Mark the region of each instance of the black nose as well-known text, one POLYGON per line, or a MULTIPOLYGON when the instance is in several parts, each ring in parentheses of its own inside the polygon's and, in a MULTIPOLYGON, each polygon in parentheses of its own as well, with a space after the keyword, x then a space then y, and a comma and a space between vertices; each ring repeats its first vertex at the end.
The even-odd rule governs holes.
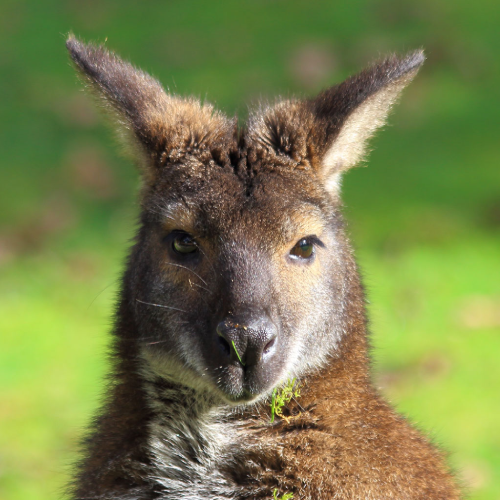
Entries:
POLYGON ((220 322, 216 329, 221 349, 228 359, 228 361, 237 361, 245 367, 251 367, 261 363, 265 363, 271 359, 276 351, 278 334, 277 329, 273 322, 266 316, 247 316, 233 317, 233 316, 220 322))

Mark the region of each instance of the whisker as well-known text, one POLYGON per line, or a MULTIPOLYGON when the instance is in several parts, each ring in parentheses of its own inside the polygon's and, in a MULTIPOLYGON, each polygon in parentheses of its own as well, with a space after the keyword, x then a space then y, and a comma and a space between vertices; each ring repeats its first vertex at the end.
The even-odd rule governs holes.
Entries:
POLYGON ((207 286, 209 285, 193 270, 185 266, 178 264, 177 264, 170 262, 165 262, 165 264, 181 268, 185 269, 191 272, 196 276, 207 286))
POLYGON ((120 337, 119 340, 132 341, 146 340, 156 338, 152 336, 148 337, 140 338, 130 338, 120 337))
POLYGON ((157 307, 170 309, 186 313, 188 312, 182 309, 170 306, 153 303, 143 301, 139 299, 136 299, 137 302, 147 305, 149 305, 157 307))
MULTIPOLYGON (((213 313, 214 311, 214 309, 209 303, 203 294, 198 291, 198 296, 205 304, 209 310, 213 313)), ((210 294, 210 291, 203 287, 194 283, 192 283, 192 285, 197 286, 202 289, 208 291, 210 294)))
POLYGON ((88 311, 93 304, 98 298, 101 294, 109 288, 117 283, 117 280, 113 280, 113 282, 104 287, 92 300, 89 305, 88 304, 87 311, 88 311))
POLYGON ((209 293, 211 293, 211 291, 207 288, 203 286, 196 283, 191 282, 191 280, 189 280, 191 287, 195 286, 199 288, 208 292, 209 293))
POLYGON ((198 246, 198 250, 204 255, 211 267, 214 274, 217 275, 215 268, 211 260, 205 252, 198 246))

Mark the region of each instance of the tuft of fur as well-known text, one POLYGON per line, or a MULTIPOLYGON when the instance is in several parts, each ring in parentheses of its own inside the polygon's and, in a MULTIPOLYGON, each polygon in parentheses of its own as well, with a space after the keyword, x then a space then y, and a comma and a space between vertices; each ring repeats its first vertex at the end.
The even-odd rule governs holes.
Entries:
POLYGON ((83 80, 87 82, 92 92, 116 119, 123 142, 128 147, 133 146, 147 182, 152 182, 154 175, 150 167, 162 168, 167 162, 177 163, 192 155, 203 155, 203 158, 224 153, 227 149, 227 144, 236 133, 236 119, 230 120, 209 104, 203 104, 193 98, 183 99, 167 94, 159 82, 144 72, 123 61, 103 47, 91 44, 85 45, 71 34, 66 43, 70 54, 83 80))
POLYGON ((254 110, 244 130, 209 104, 168 94, 157 81, 102 47, 84 44, 71 35, 66 44, 77 69, 93 92, 115 116, 126 141, 133 145, 145 183, 141 198, 140 227, 125 270, 115 318, 112 372, 105 402, 92 425, 70 491, 71 499, 186 500, 272 499, 274 490, 305 500, 404 499, 459 499, 461 494, 440 452, 378 395, 370 380, 367 332, 363 290, 341 215, 340 174, 364 158, 369 138, 380 128, 403 88, 410 82, 425 59, 420 50, 401 58, 393 55, 309 100, 286 100, 254 110), (283 410, 284 418, 269 419, 272 391, 294 377, 301 385, 300 400, 292 399, 283 410), (176 250, 176 245, 187 245, 188 252, 176 250))

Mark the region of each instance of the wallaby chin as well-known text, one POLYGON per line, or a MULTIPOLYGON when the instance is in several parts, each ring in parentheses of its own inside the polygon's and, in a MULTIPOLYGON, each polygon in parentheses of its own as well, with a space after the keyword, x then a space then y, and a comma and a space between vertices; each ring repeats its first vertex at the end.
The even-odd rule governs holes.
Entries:
POLYGON ((143 360, 141 374, 148 379, 159 377, 175 385, 197 393, 210 394, 214 406, 221 405, 239 406, 265 399, 269 397, 276 386, 280 385, 281 380, 277 379, 266 388, 252 386, 253 392, 245 388, 245 383, 248 378, 244 371, 244 367, 240 368, 236 367, 239 371, 235 374, 233 370, 220 370, 225 376, 220 376, 215 379, 209 377, 210 368, 206 367, 199 370, 182 365, 171 359, 166 355, 147 348, 142 350, 141 356, 143 360))
POLYGON ((135 154, 142 176, 140 227, 124 273, 114 326, 113 370, 107 396, 93 424, 71 487, 71 498, 148 500, 157 499, 271 499, 293 494, 295 499, 459 499, 460 493, 441 453, 380 398, 370 381, 364 295, 342 219, 340 195, 341 174, 364 158, 368 140, 383 123, 394 102, 425 60, 420 50, 403 57, 391 56, 309 100, 280 101, 252 112, 246 127, 238 130, 237 121, 194 99, 168 95, 157 81, 100 46, 83 44, 71 35, 66 44, 78 71, 91 90, 117 118, 128 147, 135 154))

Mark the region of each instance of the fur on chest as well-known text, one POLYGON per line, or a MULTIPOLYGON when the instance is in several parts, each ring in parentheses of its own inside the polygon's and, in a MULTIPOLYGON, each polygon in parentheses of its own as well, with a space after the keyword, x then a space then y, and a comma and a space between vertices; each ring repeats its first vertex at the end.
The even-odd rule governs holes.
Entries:
POLYGON ((189 388, 174 388, 164 387, 160 384, 150 384, 148 392, 148 401, 155 413, 149 424, 147 451, 152 460, 147 473, 156 488, 165 499, 207 499, 222 500, 236 497, 241 489, 227 471, 232 470, 245 440, 238 423, 227 418, 223 411, 210 409, 210 401, 197 399, 189 388))

